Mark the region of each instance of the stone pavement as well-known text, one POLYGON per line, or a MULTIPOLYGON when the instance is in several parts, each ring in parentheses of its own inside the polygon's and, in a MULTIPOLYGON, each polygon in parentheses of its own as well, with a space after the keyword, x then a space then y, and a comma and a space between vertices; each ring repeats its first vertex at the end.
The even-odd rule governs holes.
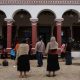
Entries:
MULTIPOLYGON (((56 75, 58 76, 52 77, 46 77, 46 72, 47 74, 46 69, 46 60, 45 58, 43 67, 36 67, 37 63, 36 65, 37 61, 36 60, 32 60, 30 61, 31 65, 31 69, 29 73, 27 75, 29 76, 26 78, 19 78, 18 75, 19 77, 19 72, 17 72, 16 67, 12 67, 16 64, 15 63, 13 60, 8 60, 9 62, 9 66, 6 67, 0 66, 0 80, 80 80, 80 59, 73 59, 73 64, 71 65, 65 65, 65 62, 63 62, 59 61, 60 65, 60 70, 56 72, 56 75)), ((2 61, 3 60, 0 60, 0 64, 2 61)))

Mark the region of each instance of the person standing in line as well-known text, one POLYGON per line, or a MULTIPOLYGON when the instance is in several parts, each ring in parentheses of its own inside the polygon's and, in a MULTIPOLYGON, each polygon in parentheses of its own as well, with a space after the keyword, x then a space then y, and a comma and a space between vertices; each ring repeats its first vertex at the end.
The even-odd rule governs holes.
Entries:
POLYGON ((23 77, 27 77, 26 72, 29 72, 30 68, 29 56, 28 55, 29 51, 29 47, 28 42, 29 41, 26 40, 22 41, 19 45, 19 46, 17 50, 17 57, 16 55, 17 61, 17 70, 20 71, 20 77, 22 78, 23 77), (23 75, 23 73, 24 73, 24 74, 23 75))
POLYGON ((65 59, 66 63, 64 64, 68 65, 71 65, 72 63, 71 51, 72 47, 72 43, 70 42, 73 42, 69 39, 70 40, 67 40, 66 46, 66 50, 65 59))
POLYGON ((56 41, 55 37, 51 37, 50 42, 47 43, 47 45, 45 53, 49 54, 48 55, 47 62, 47 69, 48 73, 47 76, 50 77, 51 77, 51 72, 53 72, 53 76, 52 74, 53 77, 56 76, 55 73, 55 71, 59 70, 60 68, 58 60, 58 52, 57 54, 58 47, 58 43, 56 41))
POLYGON ((39 40, 36 44, 35 48, 36 56, 38 63, 37 67, 41 67, 43 64, 43 55, 45 51, 45 45, 43 41, 41 36, 40 35, 39 40))

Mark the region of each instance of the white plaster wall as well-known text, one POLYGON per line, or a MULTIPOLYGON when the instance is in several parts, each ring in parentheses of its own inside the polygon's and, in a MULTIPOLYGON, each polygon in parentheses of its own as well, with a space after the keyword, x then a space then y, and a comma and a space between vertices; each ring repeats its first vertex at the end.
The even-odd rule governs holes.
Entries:
POLYGON ((38 15, 41 11, 45 9, 50 9, 48 10, 54 11, 52 12, 56 14, 56 18, 61 18, 64 12, 70 9, 73 9, 79 12, 80 10, 80 5, 0 5, 0 10, 1 10, 6 14, 7 18, 12 18, 15 12, 20 9, 23 9, 29 12, 30 13, 32 18, 37 18, 38 15))

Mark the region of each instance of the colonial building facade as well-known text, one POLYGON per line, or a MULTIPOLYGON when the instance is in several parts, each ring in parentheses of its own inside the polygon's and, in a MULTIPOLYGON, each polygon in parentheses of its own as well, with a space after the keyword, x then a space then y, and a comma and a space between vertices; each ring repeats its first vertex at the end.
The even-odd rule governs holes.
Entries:
POLYGON ((45 43, 46 44, 49 40, 51 36, 55 36, 59 44, 59 48, 61 46, 61 42, 64 41, 65 41, 70 37, 74 39, 76 41, 80 41, 80 9, 80 0, 0 0, 0 41, 1 39, 0 44, 2 45, 8 49, 10 48, 15 44, 16 38, 20 40, 22 39, 29 38, 31 38, 30 39, 32 43, 32 47, 34 47, 36 42, 38 38, 38 36, 42 35, 45 43))

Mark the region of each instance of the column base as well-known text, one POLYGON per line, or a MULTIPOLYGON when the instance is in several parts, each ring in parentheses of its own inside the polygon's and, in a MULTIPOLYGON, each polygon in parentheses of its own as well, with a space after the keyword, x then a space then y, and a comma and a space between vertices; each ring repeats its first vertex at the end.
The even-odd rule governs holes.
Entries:
POLYGON ((7 58, 10 58, 10 52, 11 48, 6 48, 7 54, 7 58))

